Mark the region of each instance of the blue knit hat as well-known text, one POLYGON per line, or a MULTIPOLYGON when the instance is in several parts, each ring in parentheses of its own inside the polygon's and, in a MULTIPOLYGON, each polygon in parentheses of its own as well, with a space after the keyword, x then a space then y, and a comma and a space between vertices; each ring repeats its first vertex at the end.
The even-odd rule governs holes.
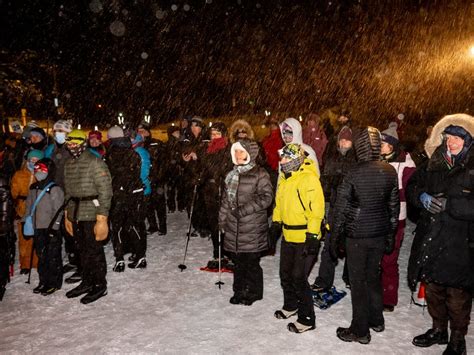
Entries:
POLYGON ((42 159, 44 158, 44 154, 43 151, 34 149, 35 150, 30 150, 27 155, 27 160, 29 160, 33 158, 38 158, 38 160, 42 159))

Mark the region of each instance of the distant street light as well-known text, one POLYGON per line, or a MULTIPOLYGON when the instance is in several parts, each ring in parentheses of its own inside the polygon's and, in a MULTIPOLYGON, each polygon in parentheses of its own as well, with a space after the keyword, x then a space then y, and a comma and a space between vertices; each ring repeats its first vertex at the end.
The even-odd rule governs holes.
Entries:
POLYGON ((471 57, 474 57, 474 46, 471 46, 469 50, 469 53, 471 57))

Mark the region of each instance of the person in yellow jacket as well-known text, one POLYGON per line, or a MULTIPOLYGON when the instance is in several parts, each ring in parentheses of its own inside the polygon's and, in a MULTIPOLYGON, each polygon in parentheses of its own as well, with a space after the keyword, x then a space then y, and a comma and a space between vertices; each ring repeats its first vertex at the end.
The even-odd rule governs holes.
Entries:
POLYGON ((23 235, 20 219, 24 216, 26 208, 26 198, 29 191, 30 185, 36 181, 33 174, 34 166, 36 162, 44 157, 43 151, 37 150, 31 150, 27 155, 27 159, 20 170, 19 170, 13 175, 11 183, 11 192, 14 203, 16 213, 19 218, 18 223, 17 234, 19 246, 19 254, 20 274, 28 274, 31 266, 35 268, 37 267, 38 259, 35 252, 33 254, 33 262, 31 262, 33 243, 33 239, 26 240, 23 235))
POLYGON ((296 322, 287 324, 290 332, 301 333, 315 328, 315 315, 311 290, 308 281, 308 277, 319 249, 321 234, 321 223, 324 216, 325 206, 324 196, 315 164, 312 160, 307 158, 303 148, 298 144, 289 143, 280 152, 280 163, 281 171, 276 196, 276 203, 273 213, 273 221, 270 231, 270 238, 275 244, 283 231, 283 239, 281 243, 280 262, 280 277, 283 290, 284 302, 282 309, 275 312, 275 317, 279 319, 286 319, 297 314, 298 318, 296 322))

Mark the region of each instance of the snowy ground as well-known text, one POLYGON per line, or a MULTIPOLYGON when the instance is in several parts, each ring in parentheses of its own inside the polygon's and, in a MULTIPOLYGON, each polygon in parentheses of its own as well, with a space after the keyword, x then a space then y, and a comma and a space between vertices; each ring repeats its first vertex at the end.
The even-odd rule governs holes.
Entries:
MULTIPOLYGON (((63 289, 48 297, 33 294, 32 289, 37 283, 37 274, 33 273, 31 286, 25 283, 26 277, 16 273, 0 306, 0 353, 22 354, 33 353, 61 354, 82 353, 92 354, 105 353, 231 354, 235 353, 256 354, 440 354, 445 348, 437 345, 427 349, 416 348, 411 343, 412 338, 430 327, 430 316, 418 306, 410 305, 410 295, 405 284, 407 259, 412 239, 408 229, 401 255, 401 287, 399 305, 394 313, 385 315, 386 329, 383 333, 372 332, 372 342, 368 345, 341 342, 336 336, 336 327, 349 325, 351 318, 350 294, 330 310, 322 311, 316 308, 317 326, 316 330, 301 334, 290 333, 286 328, 288 321, 275 319, 272 313, 283 304, 278 274, 279 255, 262 258, 265 286, 264 299, 251 306, 231 305, 228 301, 232 294, 232 274, 223 274, 224 285, 220 291, 215 285, 217 274, 201 272, 198 268, 206 263, 211 253, 210 240, 199 238, 191 238, 187 262, 188 269, 181 273, 177 266, 182 262, 187 224, 186 214, 170 214, 168 221, 168 236, 149 236, 148 251, 148 268, 144 270, 127 270, 122 275, 111 272, 113 261, 111 244, 107 246, 109 294, 95 303, 83 305, 76 299, 66 299, 65 292, 74 286, 65 284, 63 289)), ((341 263, 337 269, 336 286, 343 289, 341 263)), ((467 339, 468 350, 474 349, 474 338, 471 334, 467 339)), ((314 280, 318 267, 317 263, 310 280, 314 280)))

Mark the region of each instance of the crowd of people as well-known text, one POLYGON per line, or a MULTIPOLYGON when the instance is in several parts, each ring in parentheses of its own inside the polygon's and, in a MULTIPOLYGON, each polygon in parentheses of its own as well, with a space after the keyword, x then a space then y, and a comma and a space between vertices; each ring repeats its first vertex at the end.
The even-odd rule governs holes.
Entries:
POLYGON ((29 274, 36 267, 40 282, 32 291, 47 297, 60 289, 63 282, 80 284, 66 293, 67 298, 81 297, 81 304, 92 303, 107 294, 105 244, 110 238, 115 258, 113 273, 126 271, 125 255, 129 254, 127 268, 146 269, 147 236, 154 233, 167 235, 167 214, 186 211, 192 227, 189 234, 212 240, 212 255, 205 268, 212 271, 227 268, 234 273, 232 304, 250 305, 263 298, 263 271, 260 265, 261 256, 274 256, 280 237, 280 275, 284 306, 274 313, 277 319, 298 318, 287 325, 289 331, 300 333, 316 328, 312 293, 332 290, 337 261, 345 258, 343 279, 352 296, 352 323, 336 330, 340 340, 369 344, 372 331, 381 333, 385 328, 384 312, 396 311, 400 281, 398 261, 408 215, 417 225, 408 268, 408 285, 413 292, 421 281, 426 285, 426 301, 433 324, 429 331, 412 339, 415 346, 426 347, 436 344, 448 344, 444 354, 466 354, 465 338, 470 320, 474 280, 474 155, 473 150, 474 118, 466 114, 446 115, 433 126, 423 150, 407 152, 403 140, 403 131, 396 120, 386 128, 360 127, 346 114, 341 114, 331 130, 324 129, 317 114, 311 113, 303 122, 290 117, 280 122, 274 118, 267 120, 268 135, 259 143, 249 122, 239 118, 228 127, 222 122, 214 122, 209 128, 199 116, 183 118, 178 126, 168 126, 166 143, 152 137, 151 125, 144 121, 134 128, 114 126, 108 130, 106 140, 98 130, 87 133, 63 119, 54 123, 52 139, 32 121, 19 132, 10 132, 6 122, 1 142, 0 213, 0 301, 12 274, 17 243, 20 274, 29 274), (317 279, 310 285, 308 277, 319 255, 320 264, 317 279), (62 244, 68 261, 63 263, 62 244))

